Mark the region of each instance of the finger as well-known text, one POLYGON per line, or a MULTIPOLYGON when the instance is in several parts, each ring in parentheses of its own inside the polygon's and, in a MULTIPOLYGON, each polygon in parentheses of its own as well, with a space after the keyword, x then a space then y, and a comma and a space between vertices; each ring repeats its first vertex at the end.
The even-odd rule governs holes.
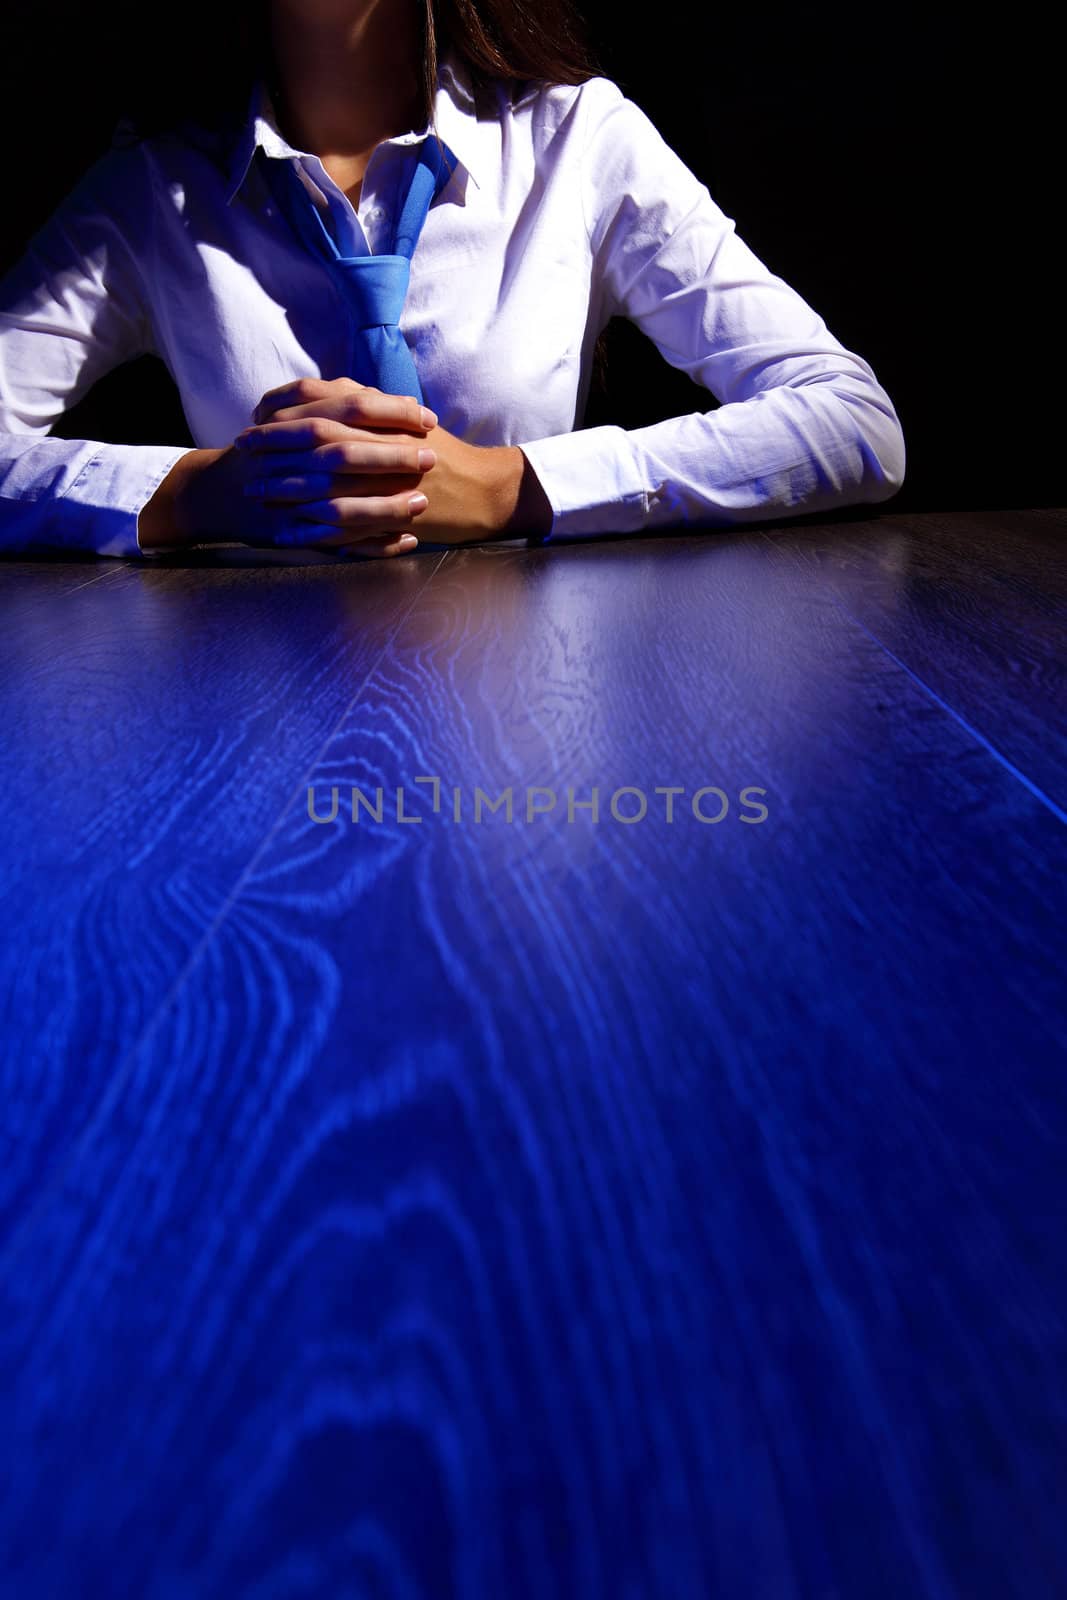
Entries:
POLYGON ((233 448, 241 452, 268 453, 311 451, 326 445, 336 445, 343 442, 384 446, 386 441, 372 433, 363 434, 335 418, 327 418, 316 413, 311 416, 267 423, 245 430, 234 437, 233 448))
POLYGON ((407 491, 409 495, 420 488, 420 473, 385 476, 375 475, 365 477, 319 473, 270 476, 247 483, 243 490, 244 496, 263 504, 315 502, 342 497, 350 498, 374 496, 381 497, 407 491))
POLYGON ((284 477, 320 476, 326 474, 383 475, 419 477, 434 467, 438 452, 416 443, 353 441, 349 439, 306 450, 291 450, 259 453, 262 463, 256 470, 258 481, 284 477))
MULTIPOLYGON (((271 411, 271 421, 276 422, 298 420, 311 416, 320 416, 341 422, 350 427, 390 427, 422 432, 432 429, 438 422, 437 414, 413 397, 390 394, 373 387, 358 387, 341 392, 326 393, 308 400, 304 394, 287 397, 286 403, 275 404, 271 411)), ((257 406, 255 425, 262 425, 266 420, 257 406)))
POLYGON ((395 537, 410 529, 412 522, 427 508, 427 496, 405 492, 392 496, 338 497, 302 504, 294 513, 294 519, 279 535, 279 541, 288 544, 345 543, 385 533, 395 537), (308 524, 306 534, 300 533, 303 522, 308 524))
POLYGON ((349 437, 347 428, 338 421, 318 416, 314 416, 301 420, 271 422, 245 430, 234 438, 233 447, 240 451, 248 450, 261 453, 271 453, 314 449, 320 445, 336 443, 349 437))
POLYGON ((257 541, 275 548, 291 548, 328 553, 355 559, 389 557, 408 554, 419 547, 418 537, 407 530, 381 535, 368 535, 359 540, 344 540, 338 535, 308 539, 301 530, 295 538, 290 529, 275 531, 270 541, 257 541))
POLYGON ((338 547, 338 552, 348 558, 357 560, 381 557, 390 557, 409 554, 418 548, 419 540, 413 533, 405 532, 397 536, 392 535, 370 536, 360 541, 338 547))
POLYGON ((421 474, 433 468, 438 458, 434 449, 416 442, 356 440, 350 438, 319 447, 315 452, 315 470, 325 468, 340 473, 421 474))
POLYGON ((276 533, 270 543, 274 548, 293 548, 297 545, 301 550, 318 551, 354 559, 364 559, 404 555, 412 552, 419 547, 419 539, 409 531, 386 535, 369 535, 358 541, 343 542, 336 539, 318 539, 309 541, 302 537, 297 540, 290 538, 283 532, 276 533))
POLYGON ((331 497, 330 492, 338 480, 329 474, 314 474, 305 476, 274 477, 247 483, 243 490, 244 496, 255 499, 265 504, 305 502, 310 501, 317 502, 331 497))
POLYGON ((264 393, 253 412, 253 422, 263 422, 280 407, 299 404, 329 395, 336 386, 337 381, 311 377, 304 377, 288 381, 264 393))

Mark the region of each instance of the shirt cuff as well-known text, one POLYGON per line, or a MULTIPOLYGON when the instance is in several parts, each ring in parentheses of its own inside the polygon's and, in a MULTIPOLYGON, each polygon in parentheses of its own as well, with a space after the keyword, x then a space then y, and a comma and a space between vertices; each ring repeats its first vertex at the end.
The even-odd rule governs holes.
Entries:
POLYGON ((49 508, 49 522, 54 524, 63 546, 80 546, 105 556, 148 560, 160 552, 142 550, 138 537, 139 514, 179 458, 192 447, 110 444, 99 444, 68 488, 49 508))
POLYGON ((645 525, 650 495, 643 480, 626 430, 616 425, 603 425, 520 444, 536 473, 553 512, 553 523, 546 538, 554 540, 571 535, 640 531, 645 525))

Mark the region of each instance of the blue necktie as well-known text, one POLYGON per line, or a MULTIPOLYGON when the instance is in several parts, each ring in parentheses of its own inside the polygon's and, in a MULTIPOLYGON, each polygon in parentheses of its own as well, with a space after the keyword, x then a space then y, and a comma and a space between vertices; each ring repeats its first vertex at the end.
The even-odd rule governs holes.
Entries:
POLYGON ((409 395, 424 400, 414 360, 400 330, 399 321, 409 284, 411 259, 431 203, 449 180, 458 162, 450 148, 431 134, 417 148, 417 158, 411 165, 406 194, 392 229, 392 253, 374 256, 368 253, 351 256, 343 255, 298 174, 291 158, 269 157, 260 149, 267 181, 280 210, 308 249, 324 258, 350 310, 353 335, 349 369, 344 375, 388 393, 409 395))

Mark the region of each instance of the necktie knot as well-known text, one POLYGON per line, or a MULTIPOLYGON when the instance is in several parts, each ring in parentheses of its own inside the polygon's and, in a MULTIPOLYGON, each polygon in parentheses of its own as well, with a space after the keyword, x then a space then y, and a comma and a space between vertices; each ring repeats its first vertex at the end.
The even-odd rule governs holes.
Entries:
POLYGON ((361 333, 371 328, 399 324, 410 280, 410 259, 402 255, 386 256, 339 257, 335 265, 345 287, 354 330, 361 333))
POLYGON ((292 158, 265 158, 266 178, 279 207, 304 245, 326 262, 348 310, 352 339, 349 370, 343 374, 388 393, 412 395, 421 402, 424 398, 413 358, 398 326, 409 286, 411 260, 431 203, 445 186, 458 163, 450 148, 431 134, 417 148, 407 172, 402 202, 392 228, 393 250, 389 255, 343 255, 300 179, 292 158))

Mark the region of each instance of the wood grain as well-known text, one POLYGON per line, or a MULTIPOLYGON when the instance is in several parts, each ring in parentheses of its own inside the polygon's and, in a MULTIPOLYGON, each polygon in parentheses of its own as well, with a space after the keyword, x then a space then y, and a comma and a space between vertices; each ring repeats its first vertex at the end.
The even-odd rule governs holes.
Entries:
POLYGON ((49 596, 46 564, 17 563, 5 596, 0 658, 0 804, 5 821, 0 880, 8 939, 0 965, 7 1154, 0 1166, 0 1220, 30 1205, 111 1086, 113 1068, 183 972, 283 808, 432 570, 432 563, 389 575, 384 563, 246 564, 235 554, 205 552, 181 565, 138 566, 107 561, 97 583, 83 564, 54 564, 49 596))
MULTIPOLYGON (((71 932, 50 996, 12 1014, 4 1116, 9 1149, 28 1152, 0 1259, 0 1385, 14 1474, 0 1510, 0 1592, 113 1596, 443 1596, 1026 1600, 1064 1588, 1063 1447, 1063 824, 953 707, 874 637, 881 534, 848 527, 607 540, 534 551, 493 546, 364 567, 136 572, 95 598, 65 597, 63 637, 28 630, 4 695, 19 732, 22 808, 6 847, 23 923, 4 972, 71 932), (310 818, 352 787, 404 794, 413 822, 310 818), (474 785, 496 794, 555 787, 563 814, 471 817, 474 785), (97 730, 111 717, 124 802, 106 808, 97 730), (714 784, 732 801, 721 823, 699 822, 689 798, 714 784), (649 814, 625 824, 607 804, 622 786, 644 791, 649 814), (765 789, 766 821, 746 825, 735 798, 746 784, 765 789), (604 806, 566 820, 566 786, 604 806), (440 813, 415 777, 437 775, 446 790, 440 813), (671 824, 655 786, 684 787, 671 824), (57 829, 78 868, 61 882, 57 829), (56 797, 72 772, 82 804, 56 797)), ((924 530, 943 554, 909 569, 908 647, 963 649, 947 587, 965 587, 967 518, 924 530)), ((1024 705, 1054 685, 1051 607, 1026 675, 1005 675, 1003 695, 1024 705)))
POLYGON ((887 515, 866 526, 792 529, 786 523, 764 529, 804 567, 812 567, 851 615, 1002 758, 1034 784, 1062 814, 1067 814, 1067 514, 1061 511, 1028 509, 967 514, 887 515))

